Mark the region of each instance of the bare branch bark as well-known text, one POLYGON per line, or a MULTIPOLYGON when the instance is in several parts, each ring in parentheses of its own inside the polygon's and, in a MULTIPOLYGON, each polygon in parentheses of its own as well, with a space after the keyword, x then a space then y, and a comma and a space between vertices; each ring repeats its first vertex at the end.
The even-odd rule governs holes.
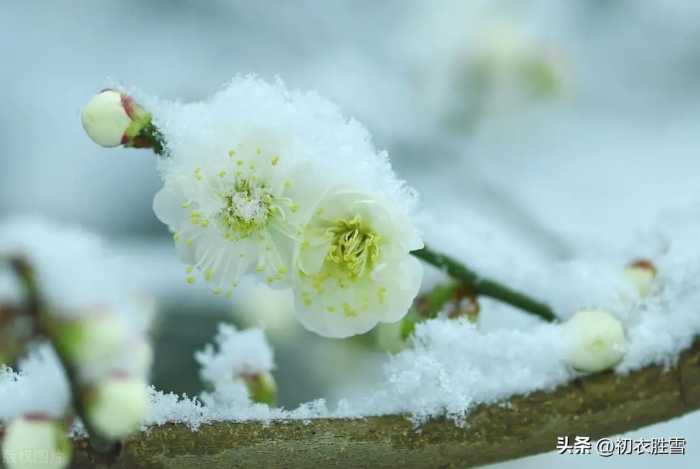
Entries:
MULTIPOLYGON (((210 469, 244 467, 284 468, 367 467, 398 468, 441 467, 468 467, 512 459, 555 449, 557 436, 587 435, 595 439, 667 420, 700 408, 700 342, 696 342, 672 368, 653 366, 622 376, 609 372, 583 378, 550 392, 541 392, 515 397, 502 404, 480 406, 469 416, 466 428, 457 428, 453 422, 442 419, 427 423, 418 433, 404 416, 373 417, 362 419, 320 419, 305 423, 299 421, 277 422, 267 425, 259 423, 219 423, 203 426, 195 433, 179 423, 154 428, 127 441, 113 468, 181 468, 206 467, 210 469)), ((75 468, 95 467, 89 460, 86 441, 77 441, 75 468)))

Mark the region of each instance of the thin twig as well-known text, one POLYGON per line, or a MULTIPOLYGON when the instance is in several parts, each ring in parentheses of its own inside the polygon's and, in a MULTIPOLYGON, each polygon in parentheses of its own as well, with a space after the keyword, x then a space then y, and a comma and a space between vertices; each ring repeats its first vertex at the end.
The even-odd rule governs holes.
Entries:
POLYGON ((549 322, 555 322, 557 318, 552 309, 547 305, 534 299, 523 293, 512 289, 496 281, 487 278, 483 278, 460 262, 446 255, 437 252, 427 247, 411 252, 414 256, 438 268, 468 287, 476 294, 493 298, 511 305, 529 313, 536 315, 549 322))

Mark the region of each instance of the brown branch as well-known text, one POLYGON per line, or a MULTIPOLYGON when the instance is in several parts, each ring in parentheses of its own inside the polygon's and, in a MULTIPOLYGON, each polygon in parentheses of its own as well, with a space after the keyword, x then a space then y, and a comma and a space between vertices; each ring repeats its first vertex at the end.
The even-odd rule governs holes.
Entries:
MULTIPOLYGON (((512 459, 555 449, 557 436, 586 435, 594 439, 627 431, 682 415, 700 407, 700 341, 681 356, 676 366, 669 369, 655 365, 623 376, 608 372, 583 378, 550 392, 539 392, 510 399, 506 404, 481 406, 470 415, 465 428, 456 427, 453 422, 442 419, 428 423, 417 433, 403 416, 374 417, 362 419, 316 419, 307 424, 299 421, 273 423, 267 426, 260 423, 220 423, 202 426, 196 433, 179 424, 168 424, 133 437, 126 442, 114 468, 178 468, 207 467, 212 469, 238 467, 292 468, 325 467, 468 467, 512 459)), ((86 441, 77 441, 75 468, 93 467, 85 450, 86 441)))

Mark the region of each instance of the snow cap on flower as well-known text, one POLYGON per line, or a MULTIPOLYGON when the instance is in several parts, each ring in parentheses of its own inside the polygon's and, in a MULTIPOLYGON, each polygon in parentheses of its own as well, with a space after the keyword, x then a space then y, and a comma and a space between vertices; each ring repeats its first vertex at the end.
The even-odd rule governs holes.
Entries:
POLYGON ((67 467, 71 459, 72 447, 67 437, 65 429, 62 424, 45 416, 39 415, 28 415, 13 420, 6 428, 2 444, 2 454, 4 465, 9 469, 61 469, 67 467))
POLYGON ((322 199, 305 229, 296 254, 295 275, 295 293, 297 301, 297 316, 306 328, 324 336, 341 338, 366 332, 380 322, 396 322, 406 314, 419 290, 422 277, 422 265, 409 253, 424 246, 405 212, 381 193, 367 193, 341 190, 329 193, 322 199))
POLYGON ((180 258, 187 264, 187 281, 194 284, 198 274, 218 293, 232 293, 243 273, 253 273, 273 287, 289 287, 293 282, 291 275, 292 259, 305 227, 324 194, 336 187, 347 187, 360 192, 380 192, 404 209, 413 203, 413 196, 395 176, 385 155, 376 152, 365 129, 356 122, 343 117, 336 106, 311 93, 291 92, 280 82, 270 84, 253 77, 238 77, 207 102, 188 104, 155 103, 152 108, 168 146, 169 158, 160 161, 164 187, 155 197, 154 210, 159 219, 171 228, 180 258))
POLYGON ((137 430, 148 410, 149 399, 147 385, 143 380, 124 375, 116 374, 98 384, 90 398, 87 406, 88 412, 88 419, 101 435, 115 440, 120 439, 137 430))
POLYGON ((218 327, 218 331, 213 344, 207 344, 203 350, 195 352, 195 359, 201 365, 200 376, 207 383, 215 384, 220 381, 229 381, 244 375, 253 375, 268 372, 274 369, 274 360, 273 351, 266 339, 264 332, 258 328, 252 328, 240 331, 231 325, 221 323, 218 327))
POLYGON ((240 331, 228 324, 220 324, 215 339, 215 345, 208 343, 204 349, 195 353, 195 359, 201 365, 200 374, 202 380, 213 385, 215 390, 226 388, 232 383, 243 382, 252 401, 273 405, 276 399, 277 388, 274 378, 270 372, 274 367, 273 351, 266 339, 263 331, 257 328, 253 328, 240 331))
POLYGON ((605 370, 615 365, 621 361, 625 353, 626 341, 622 323, 610 313, 601 309, 583 309, 578 311, 563 325, 564 333, 570 344, 567 360, 570 365, 577 370, 587 372, 593 372, 605 370))
POLYGON ((647 297, 651 291, 657 275, 657 270, 655 266, 651 261, 644 259, 640 259, 631 263, 625 268, 624 273, 626 278, 634 287, 640 297, 647 297))

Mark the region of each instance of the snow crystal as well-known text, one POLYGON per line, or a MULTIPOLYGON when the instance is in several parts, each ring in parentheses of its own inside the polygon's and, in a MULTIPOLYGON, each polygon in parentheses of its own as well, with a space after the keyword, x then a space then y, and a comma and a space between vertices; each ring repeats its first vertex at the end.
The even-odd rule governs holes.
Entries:
MULTIPOLYGON (((371 415, 406 414, 419 424, 434 416, 446 415, 460 424, 468 422, 469 412, 480 404, 506 404, 509 397, 539 390, 548 390, 565 383, 578 374, 566 366, 567 342, 559 324, 547 324, 495 301, 484 299, 479 324, 441 318, 418 324, 408 348, 390 358, 385 365, 383 378, 331 406, 319 399, 289 411, 251 402, 244 384, 231 378, 236 374, 271 370, 274 365, 273 353, 260 329, 238 330, 231 326, 221 325, 212 343, 196 354, 196 359, 202 366, 202 378, 213 385, 213 390, 192 398, 151 390, 152 409, 143 427, 171 422, 184 422, 193 428, 215 421, 264 421, 326 417, 351 418, 371 415), (514 318, 513 324, 495 323, 494 317, 514 318)), ((694 229, 675 231, 665 235, 674 240, 652 258, 659 272, 650 296, 639 299, 622 274, 626 259, 579 258, 562 263, 532 258, 530 263, 510 262, 511 268, 503 270, 504 253, 493 250, 488 237, 480 237, 478 229, 462 243, 450 242, 450 223, 442 223, 442 231, 430 233, 457 258, 480 262, 477 268, 551 301, 560 317, 565 318, 581 307, 599 307, 608 309, 623 322, 627 338, 626 355, 615 371, 622 374, 652 364, 672 365, 681 351, 689 346, 700 330, 700 316, 696 307, 700 302, 700 260, 687 254, 694 242, 694 229), (477 257, 472 241, 478 238, 488 253, 477 257)), ((31 410, 60 415, 68 399, 66 383, 50 349, 40 347, 20 363, 18 372, 5 368, 0 375, 0 420, 31 410), (55 389, 51 394, 42 391, 48 388, 55 389)), ((40 270, 47 282, 54 271, 48 265, 40 270)), ((152 308, 152 301, 145 297, 144 304, 152 308)), ((433 275, 433 283, 445 277, 433 275)), ((1 235, 8 239, 6 228, 1 235)))
MULTIPOLYGON (((246 401, 242 387, 220 388, 212 394, 204 393, 199 400, 183 399, 176 402, 169 395, 169 412, 161 411, 167 420, 188 421, 187 413, 196 408, 198 423, 220 420, 243 420, 308 419, 317 417, 352 418, 373 415, 406 414, 418 425, 433 417, 446 415, 458 424, 467 423, 470 411, 480 404, 507 405, 508 398, 540 390, 550 390, 580 375, 568 366, 566 360, 570 346, 560 324, 547 324, 495 301, 484 299, 478 326, 463 320, 440 318, 418 324, 408 348, 390 358, 384 367, 384 376, 379 382, 366 386, 359 394, 339 400, 333 408, 320 401, 291 411, 272 409, 246 401), (510 312, 514 318, 527 318, 508 327, 491 325, 491 316, 503 317, 510 312)), ((522 288, 542 291, 541 299, 552 299, 561 318, 567 318, 578 309, 586 307, 605 307, 623 322, 627 338, 627 350, 624 358, 615 371, 622 374, 652 364, 671 365, 700 332, 700 316, 696 307, 700 302, 700 259, 688 258, 687 251, 693 237, 689 234, 686 240, 676 237, 667 249, 653 258, 659 272, 650 297, 639 298, 632 285, 626 282, 623 271, 627 259, 580 258, 564 262, 534 262, 529 265, 515 264, 503 274, 522 288)), ((484 254, 480 260, 495 272, 497 259, 484 254)), ((459 251, 465 244, 446 243, 460 259, 459 251)))
POLYGON ((239 331, 233 325, 219 324, 218 332, 214 340, 216 345, 207 344, 204 350, 195 353, 195 359, 201 366, 200 374, 202 379, 207 382, 215 385, 241 375, 262 373, 270 371, 274 368, 273 352, 266 340, 264 333, 261 329, 255 328, 239 331))
POLYGON ((624 373, 652 364, 672 365, 678 357, 679 353, 688 348, 700 333, 700 263, 690 263, 685 261, 680 263, 672 262, 661 262, 659 283, 661 287, 660 295, 648 298, 634 305, 626 322, 626 331, 628 343, 624 359, 617 367, 617 371, 624 373))
POLYGON ((304 404, 293 410, 287 410, 280 408, 272 408, 265 404, 251 402, 245 383, 235 377, 248 373, 268 372, 274 368, 273 352, 266 340, 262 330, 256 328, 240 331, 231 325, 220 324, 214 340, 215 345, 207 344, 204 350, 195 353, 195 359, 201 366, 200 374, 203 380, 213 385, 213 392, 203 392, 197 397, 180 396, 151 389, 151 413, 144 422, 144 429, 151 425, 161 425, 167 422, 186 423, 191 429, 196 429, 203 424, 219 421, 244 421, 248 420, 265 421, 294 419, 305 420, 329 416, 329 411, 324 400, 320 399, 304 404))
POLYGON ((150 413, 143 423, 143 428, 147 429, 154 425, 162 425, 166 423, 182 423, 194 430, 205 424, 224 421, 255 421, 268 422, 282 420, 297 420, 308 421, 312 419, 332 416, 324 400, 320 399, 305 403, 292 410, 287 410, 280 408, 271 408, 265 404, 253 403, 247 397, 247 392, 241 383, 229 383, 230 387, 222 389, 221 393, 204 393, 199 398, 162 392, 151 388, 151 400, 150 413))
POLYGON ((405 413, 411 415, 417 424, 433 416, 445 415, 461 423, 477 404, 498 402, 515 394, 526 394, 533 391, 550 389, 569 380, 574 374, 563 361, 566 345, 557 325, 542 324, 528 331, 505 330, 483 333, 473 324, 464 319, 455 320, 437 319, 418 324, 411 340, 411 347, 396 355, 385 365, 385 382, 369 398, 343 402, 338 411, 345 415, 359 414, 405 413))
POLYGON ((344 117, 337 106, 314 93, 288 90, 280 78, 271 84, 251 75, 235 77, 208 101, 187 104, 161 101, 135 92, 134 97, 153 113, 156 124, 165 136, 171 156, 160 160, 162 173, 191 174, 198 168, 204 169, 210 163, 215 167, 219 159, 238 144, 250 142, 263 146, 271 142, 285 142, 283 147, 289 154, 279 154, 281 162, 291 157, 297 163, 310 162, 318 181, 330 186, 352 187, 355 191, 384 193, 396 203, 410 213, 416 206, 416 194, 394 175, 386 152, 377 152, 365 127, 355 120, 344 117))
POLYGON ((62 417, 70 397, 67 380, 62 368, 51 347, 44 345, 32 349, 28 356, 19 360, 18 371, 0 365, 0 421, 6 421, 26 413, 43 413, 55 417, 62 417))

